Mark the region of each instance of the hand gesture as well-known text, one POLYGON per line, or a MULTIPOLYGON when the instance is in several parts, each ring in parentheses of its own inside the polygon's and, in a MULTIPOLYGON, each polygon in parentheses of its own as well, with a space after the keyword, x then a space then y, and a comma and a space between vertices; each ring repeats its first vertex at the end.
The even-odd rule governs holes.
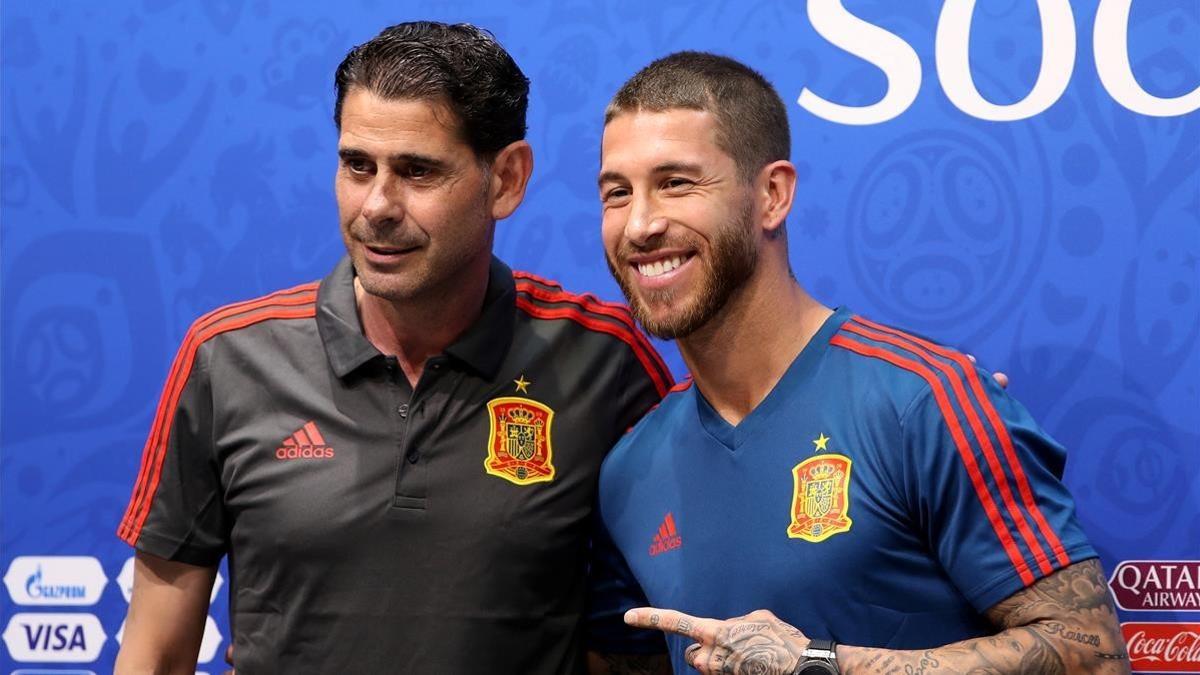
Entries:
POLYGON ((770 611, 758 610, 744 616, 725 620, 694 617, 677 611, 654 608, 638 608, 627 612, 623 620, 631 626, 678 634, 696 641, 685 652, 685 661, 695 669, 706 674, 789 675, 794 671, 809 640, 801 631, 779 619, 770 611))

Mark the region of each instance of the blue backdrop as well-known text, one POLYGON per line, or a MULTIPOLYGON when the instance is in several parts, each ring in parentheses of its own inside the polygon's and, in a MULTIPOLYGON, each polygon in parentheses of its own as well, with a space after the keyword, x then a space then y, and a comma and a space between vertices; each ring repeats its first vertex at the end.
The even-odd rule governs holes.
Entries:
MULTIPOLYGON (((132 552, 115 537, 169 361, 191 320, 214 306, 323 276, 342 252, 332 195, 336 134, 332 121, 332 73, 345 52, 392 22, 417 18, 470 21, 491 29, 532 79, 530 129, 537 164, 526 202, 499 230, 496 252, 510 263, 614 300, 620 298, 602 259, 595 180, 603 106, 622 81, 653 58, 684 48, 721 51, 760 68, 789 104, 800 193, 789 223, 795 274, 819 299, 962 346, 1013 377, 1011 389, 1070 451, 1067 473, 1084 524, 1110 571, 1122 560, 1200 559, 1200 117, 1200 1, 1134 0, 1127 33, 1107 31, 1094 51, 1096 17, 1119 20, 1121 0, 1054 0, 1073 15, 1053 30, 1044 80, 1041 17, 1034 0, 979 0, 969 36, 942 16, 943 0, 845 0, 845 7, 867 23, 854 27, 831 0, 734 2, 546 0, 379 1, 157 0, 9 0, 2 5, 0 304, 2 524, 4 671, 61 661, 59 667, 108 672, 127 605, 118 577, 132 552), (829 119, 814 97, 890 119, 829 119), (993 112, 1023 99, 1036 85, 1043 104, 993 112), (1135 81, 1120 81, 1125 54, 1135 81), (1025 119, 992 121, 1012 109, 1025 119), (980 101, 961 78, 967 67, 980 101)), ((214 604, 210 655, 229 643, 223 586, 214 604)), ((1195 612, 1122 612, 1127 621, 1200 621, 1195 612)), ((669 362, 681 373, 678 355, 664 344, 669 362)))

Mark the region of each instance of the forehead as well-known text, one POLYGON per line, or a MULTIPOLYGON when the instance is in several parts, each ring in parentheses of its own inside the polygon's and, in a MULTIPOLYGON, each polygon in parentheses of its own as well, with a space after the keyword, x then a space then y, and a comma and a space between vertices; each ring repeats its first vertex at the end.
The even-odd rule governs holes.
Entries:
POLYGON ((471 150, 461 137, 459 121, 448 105, 438 99, 386 99, 365 88, 356 87, 348 91, 343 102, 339 145, 369 151, 375 148, 395 150, 397 145, 413 150, 449 152, 471 150))
POLYGON ((718 143, 718 129, 716 117, 708 111, 687 109, 671 109, 656 112, 639 111, 622 113, 613 118, 605 127, 602 144, 602 164, 605 170, 621 171, 626 168, 632 169, 642 164, 654 165, 682 161, 705 162, 733 161, 718 143))

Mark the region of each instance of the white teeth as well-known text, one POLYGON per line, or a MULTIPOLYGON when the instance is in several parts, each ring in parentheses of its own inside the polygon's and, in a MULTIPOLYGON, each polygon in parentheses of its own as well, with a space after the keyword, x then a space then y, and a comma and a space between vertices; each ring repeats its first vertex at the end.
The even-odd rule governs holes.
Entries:
POLYGON ((652 263, 639 263, 637 266, 639 273, 647 277, 656 277, 676 269, 682 265, 685 259, 678 256, 662 260, 656 261, 652 263))

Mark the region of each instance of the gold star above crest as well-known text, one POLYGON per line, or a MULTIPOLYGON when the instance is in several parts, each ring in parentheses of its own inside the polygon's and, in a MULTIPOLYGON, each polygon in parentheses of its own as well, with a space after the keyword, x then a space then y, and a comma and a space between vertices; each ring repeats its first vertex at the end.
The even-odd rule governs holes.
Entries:
POLYGON ((816 450, 822 451, 828 450, 826 446, 830 438, 821 433, 820 436, 812 441, 816 447, 816 450))
POLYGON ((519 378, 513 381, 516 387, 516 391, 520 393, 528 393, 527 388, 532 382, 525 380, 522 373, 519 378))

